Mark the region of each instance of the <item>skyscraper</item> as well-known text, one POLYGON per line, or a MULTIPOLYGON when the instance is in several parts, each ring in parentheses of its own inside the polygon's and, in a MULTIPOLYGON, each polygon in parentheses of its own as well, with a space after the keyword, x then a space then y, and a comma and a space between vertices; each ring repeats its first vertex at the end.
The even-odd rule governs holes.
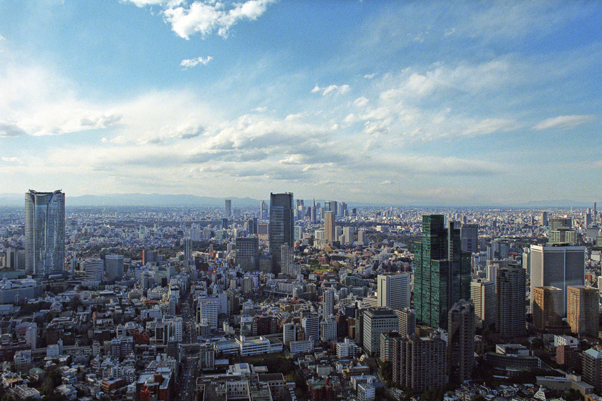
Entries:
POLYGON ((46 276, 52 273, 59 273, 64 270, 65 252, 65 195, 59 190, 52 192, 38 192, 30 190, 25 195, 25 237, 26 259, 26 271, 31 274, 42 276, 46 276))
POLYGON ((475 253, 479 251, 478 235, 479 225, 477 224, 463 224, 461 228, 462 247, 462 251, 465 252, 475 253))
POLYGON ((419 392, 440 388, 446 384, 446 345, 445 341, 439 338, 434 338, 413 336, 408 338, 399 337, 394 340, 392 364, 393 366, 392 378, 394 382, 419 392))
POLYGON ((444 215, 423 215, 423 232, 422 241, 416 244, 415 258, 414 296, 417 321, 435 328, 447 328, 448 312, 455 303, 462 299, 470 299, 471 268, 470 259, 470 254, 461 250, 461 240, 460 229, 451 221, 445 229, 444 215))
POLYGON ((285 244, 292 246, 294 245, 294 228, 293 205, 293 193, 284 193, 276 194, 270 193, 269 245, 269 249, 272 256, 272 272, 277 274, 281 272, 281 246, 285 244))
POLYGON ((526 283, 525 272, 524 268, 512 266, 498 269, 496 273, 496 306, 497 312, 496 329, 503 337, 517 337, 525 334, 526 316, 526 283))
POLYGON ((598 289, 584 286, 569 286, 567 289, 567 321, 570 326, 573 333, 593 337, 598 337, 599 307, 599 300, 598 289))
POLYGON ((226 199, 225 202, 225 215, 228 219, 231 215, 231 201, 230 199, 226 199))
POLYGON ((326 211, 325 214, 325 238, 328 243, 331 244, 336 240, 336 234, 335 229, 336 225, 335 220, 335 213, 332 211, 326 211))
POLYGON ((535 287, 539 287, 552 286, 560 288, 563 292, 563 305, 561 311, 562 317, 566 316, 566 302, 567 286, 576 286, 584 284, 585 276, 585 247, 581 246, 546 246, 532 245, 530 255, 531 279, 531 292, 532 296, 531 303, 533 307, 533 296, 535 287))
POLYGON ((324 291, 323 298, 324 302, 323 315, 324 319, 328 318, 332 315, 334 315, 335 293, 335 289, 329 288, 324 291))
POLYGON ((460 383, 471 378, 474 361, 475 312, 473 303, 470 301, 461 300, 449 310, 448 321, 447 362, 448 362, 447 371, 451 381, 455 383, 460 383))
POLYGON ((378 301, 376 306, 383 307, 387 307, 395 310, 399 310, 410 307, 411 289, 411 273, 399 273, 401 274, 385 275, 378 275, 377 280, 378 301))
POLYGON ((110 254, 105 256, 105 278, 109 281, 113 281, 117 279, 121 279, 123 277, 124 269, 124 255, 110 254))
POLYGON ((475 316, 475 321, 476 327, 487 329, 491 324, 495 324, 496 318, 496 306, 495 285, 495 281, 487 281, 480 279, 471 282, 471 298, 474 302, 475 316))
POLYGON ((533 299, 533 307, 532 311, 533 317, 533 324, 537 329, 544 330, 554 328, 558 328, 562 326, 563 293, 561 289, 555 287, 548 286, 544 287, 535 287, 531 295, 533 299))

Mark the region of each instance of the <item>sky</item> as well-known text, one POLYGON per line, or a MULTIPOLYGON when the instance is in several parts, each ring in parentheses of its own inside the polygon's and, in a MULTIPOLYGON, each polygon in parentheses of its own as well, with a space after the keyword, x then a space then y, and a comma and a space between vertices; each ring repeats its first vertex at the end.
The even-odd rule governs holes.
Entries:
POLYGON ((293 192, 296 198, 407 205, 506 205, 534 201, 567 199, 588 203, 602 200, 602 1, 529 1, 243 0, 231 1, 171 0, 0 0, 0 193, 62 190, 68 195, 120 193, 190 194, 199 196, 269 198, 269 192, 293 192))

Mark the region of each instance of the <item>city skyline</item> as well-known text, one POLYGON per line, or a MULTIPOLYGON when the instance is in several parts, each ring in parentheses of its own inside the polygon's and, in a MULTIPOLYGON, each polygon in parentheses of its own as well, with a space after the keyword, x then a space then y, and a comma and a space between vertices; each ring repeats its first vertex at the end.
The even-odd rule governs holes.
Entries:
POLYGON ((588 205, 602 195, 594 184, 602 167, 596 145, 601 127, 598 85, 602 74, 601 3, 561 2, 422 3, 372 2, 279 2, 267 0, 218 3, 194 1, 116 0, 95 3, 38 1, 29 3, 0 1, 0 168, 4 192, 23 194, 28 188, 61 189, 70 196, 100 193, 151 193, 265 199, 269 192, 292 192, 302 200, 321 193, 322 198, 392 205, 506 205, 568 199, 588 205))

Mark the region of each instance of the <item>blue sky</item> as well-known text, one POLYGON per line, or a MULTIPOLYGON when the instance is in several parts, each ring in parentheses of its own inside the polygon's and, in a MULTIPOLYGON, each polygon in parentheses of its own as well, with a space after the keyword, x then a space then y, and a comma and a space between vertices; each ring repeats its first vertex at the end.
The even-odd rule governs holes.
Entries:
POLYGON ((397 204, 500 205, 540 200, 570 199, 585 202, 601 201, 602 2, 592 1, 303 1, 240 0, 233 2, 178 0, 56 0, 22 1, 0 0, 0 193, 22 193, 30 188, 43 191, 61 188, 68 195, 131 192, 267 198, 270 192, 290 191, 300 198, 329 198, 343 201, 397 204))

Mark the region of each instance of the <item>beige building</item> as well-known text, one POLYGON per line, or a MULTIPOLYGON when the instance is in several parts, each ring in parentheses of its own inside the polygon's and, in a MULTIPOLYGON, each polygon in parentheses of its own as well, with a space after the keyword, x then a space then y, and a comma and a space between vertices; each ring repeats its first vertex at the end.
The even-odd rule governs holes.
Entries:
POLYGON ((567 289, 567 319, 568 323, 571 328, 572 333, 594 337, 598 337, 599 307, 599 296, 598 289, 584 286, 569 286, 567 289))
POLYGON ((331 245, 336 239, 336 228, 335 215, 333 211, 326 211, 324 216, 325 226, 324 225, 325 231, 325 240, 331 245))
POLYGON ((550 286, 543 287, 534 287, 532 296, 533 300, 533 323, 536 328, 542 330, 550 328, 562 326, 562 310, 564 302, 562 289, 550 286))

